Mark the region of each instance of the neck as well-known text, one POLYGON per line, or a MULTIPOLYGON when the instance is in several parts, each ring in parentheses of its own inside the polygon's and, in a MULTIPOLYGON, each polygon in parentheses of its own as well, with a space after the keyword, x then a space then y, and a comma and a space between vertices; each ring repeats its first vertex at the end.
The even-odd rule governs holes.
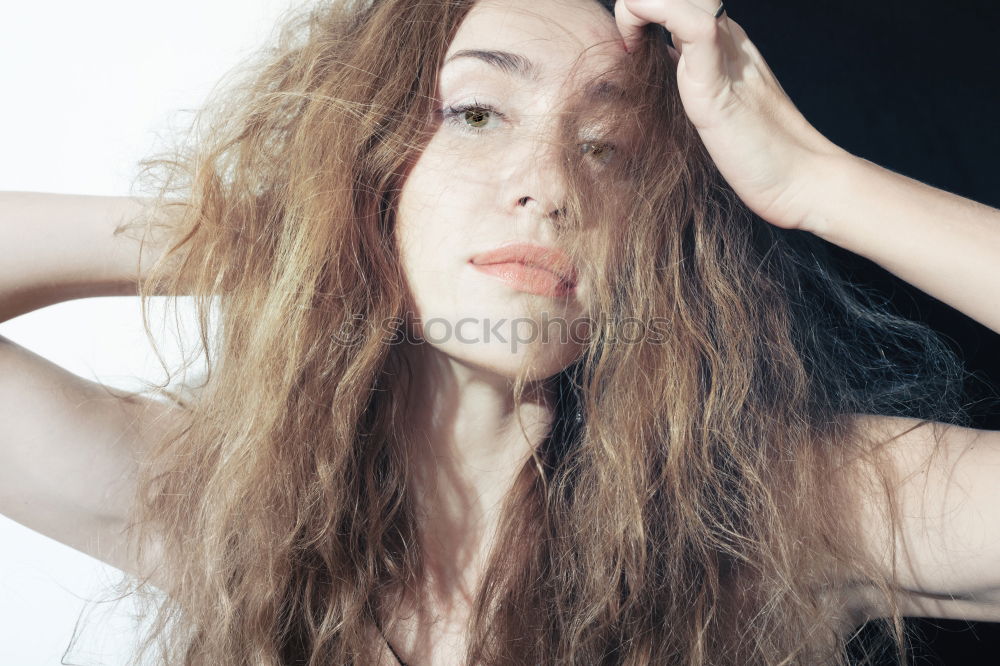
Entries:
POLYGON ((552 416, 552 395, 540 384, 527 387, 521 404, 514 404, 511 379, 457 361, 425 345, 417 345, 423 347, 416 362, 410 411, 406 422, 410 428, 409 449, 411 484, 416 499, 422 545, 428 576, 425 593, 446 612, 471 603, 492 545, 501 506, 519 471, 550 428, 552 416))

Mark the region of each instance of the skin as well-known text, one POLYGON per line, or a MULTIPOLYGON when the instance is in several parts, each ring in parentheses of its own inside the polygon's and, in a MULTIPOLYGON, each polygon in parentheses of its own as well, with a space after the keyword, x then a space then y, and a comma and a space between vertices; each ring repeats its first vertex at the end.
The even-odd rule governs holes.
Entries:
MULTIPOLYGON (((613 18, 593 0, 482 0, 469 12, 449 48, 438 84, 441 108, 474 102, 492 104, 501 115, 492 115, 479 135, 468 132, 464 116, 442 123, 403 184, 397 218, 397 242, 416 313, 424 323, 434 318, 455 324, 464 317, 493 322, 545 314, 570 320, 584 312, 587 285, 582 280, 571 298, 553 298, 520 292, 468 265, 471 256, 515 239, 549 247, 558 244, 557 215, 566 187, 555 174, 557 117, 570 90, 626 54, 613 18), (534 63, 540 76, 532 80, 503 72, 479 59, 463 57, 448 61, 453 54, 470 49, 492 49, 518 53, 534 63)), ((508 343, 483 341, 482 327, 462 329, 469 342, 444 338, 440 322, 414 351, 421 391, 410 419, 418 444, 410 454, 419 511, 427 516, 425 544, 430 574, 422 604, 434 617, 447 617, 457 629, 472 600, 495 526, 499 505, 515 474, 552 424, 551 397, 540 392, 517 409, 512 402, 511 379, 530 363, 529 380, 541 380, 558 372, 575 358, 576 345, 555 336, 547 343, 526 344, 511 351, 511 326, 500 327, 508 343)), ((445 637, 429 639, 404 632, 392 645, 419 663, 444 663, 458 651, 445 637)))
MULTIPOLYGON (((684 108, 726 180, 747 206, 773 225, 806 230, 878 264, 988 328, 1000 334, 1000 211, 906 178, 843 151, 824 139, 799 115, 740 26, 729 17, 713 18, 715 0, 619 0, 615 12, 622 35, 632 44, 646 22, 664 24, 679 47, 676 79, 684 108)), ((119 400, 104 389, 0 336, 0 506, 0 514, 166 590, 170 581, 154 542, 146 560, 135 561, 121 529, 129 522, 137 466, 165 433, 186 423, 186 412, 152 399, 119 400)), ((525 359, 483 345, 457 346, 422 346, 419 417, 409 421, 427 444, 412 456, 429 524, 432 582, 419 616, 404 605, 390 639, 409 664, 460 664, 465 600, 475 584, 498 502, 509 485, 509 477, 548 423, 545 395, 513 415, 506 383, 525 359), (523 436, 512 423, 517 414, 529 424, 523 436)), ((890 561, 886 540, 891 535, 878 494, 866 498, 855 517, 862 529, 860 547, 884 575, 899 578, 898 607, 901 615, 1000 622, 1000 491, 1000 432, 935 424, 935 434, 914 419, 864 415, 859 424, 878 433, 899 484, 898 558, 890 561)), ((416 303, 429 314, 458 316, 466 305, 507 316, 534 303, 465 272, 465 259, 507 230, 544 243, 553 238, 548 212, 557 206, 559 185, 547 178, 545 142, 528 143, 534 124, 521 122, 487 151, 440 134, 415 170, 406 191, 401 248, 416 303), (436 261, 421 263, 421 252, 432 253, 436 261)), ((113 231, 120 221, 143 213, 125 198, 1 193, 0 218, 26 222, 0 225, 0 248, 33 247, 0 261, 1 320, 77 296, 134 292, 138 243, 113 231)), ((545 68, 533 96, 515 97, 526 81, 503 93, 515 119, 518 105, 557 106, 560 63, 566 73, 575 48, 587 54, 580 67, 598 67, 597 57, 616 58, 614 23, 587 0, 511 0, 501 5, 482 0, 463 27, 453 49, 504 46, 526 50, 545 68)), ((868 617, 887 617, 890 610, 862 589, 851 591, 852 603, 868 617)), ((556 347, 536 376, 558 369, 572 350, 556 347)), ((870 471, 861 460, 845 472, 862 489, 870 471)), ((394 663, 386 649, 381 663, 394 663)))
MULTIPOLYGON (((615 17, 627 46, 635 44, 645 23, 658 23, 667 29, 678 47, 676 80, 684 110, 728 185, 753 212, 779 228, 804 230, 875 263, 994 332, 1000 334, 1000 211, 904 176, 847 152, 827 139, 799 113, 742 27, 726 14, 714 18, 718 0, 616 0, 615 17)), ((882 496, 860 496, 860 509, 851 518, 861 526, 861 547, 883 577, 896 579, 900 589, 894 600, 901 615, 997 622, 1000 618, 1000 595, 997 475, 1000 465, 1000 431, 965 428, 943 423, 926 426, 916 419, 858 414, 858 424, 884 440, 896 477, 901 523, 890 526, 882 496), (890 540, 901 546, 895 556, 889 555, 890 540)), ((849 605, 871 618, 888 617, 893 609, 871 589, 854 589, 844 580, 849 605)), ((847 470, 850 485, 863 488, 875 470, 860 461, 847 470)))
MULTIPOLYGON (((805 230, 867 258, 1000 333, 1000 321, 995 298, 1000 252, 1000 212, 908 179, 846 152, 821 135, 797 110, 741 27, 727 16, 713 17, 718 0, 617 0, 614 19, 592 0, 481 0, 463 22, 445 58, 465 49, 497 49, 525 55, 541 70, 532 82, 499 74, 484 63, 465 58, 445 65, 440 82, 441 107, 477 101, 497 105, 504 116, 490 121, 482 135, 460 134, 457 125, 443 123, 404 184, 398 219, 399 249, 417 315, 457 323, 462 317, 512 319, 541 309, 570 318, 586 309, 586 283, 567 301, 546 301, 512 290, 467 266, 470 256, 515 238, 551 246, 558 238, 556 211, 565 190, 552 174, 554 119, 567 92, 636 45, 646 23, 659 23, 672 34, 678 91, 686 113, 723 177, 748 208, 776 227, 805 230)), ((411 420, 418 444, 411 456, 418 507, 427 518, 423 536, 430 576, 419 596, 400 607, 390 641, 409 663, 458 664, 464 651, 464 626, 496 523, 497 509, 517 470, 551 424, 551 399, 542 392, 514 411, 509 381, 530 363, 530 377, 539 381, 563 368, 575 356, 572 345, 534 345, 513 354, 504 344, 465 344, 453 339, 418 346, 415 354, 420 390, 411 420)), ((1000 433, 940 425, 940 443, 913 419, 859 415, 862 426, 894 435, 898 478, 927 477, 919 491, 902 487, 903 515, 913 517, 899 527, 906 554, 901 561, 888 562, 883 540, 888 528, 878 510, 858 516, 871 560, 887 573, 898 570, 903 587, 898 598, 903 615, 997 621, 1000 617, 996 578, 995 470, 1000 467, 1000 433), (940 446, 949 462, 932 478, 917 452, 940 446), (927 505, 942 507, 948 524, 926 525, 936 512, 927 505), (975 534, 988 534, 991 541, 954 549, 975 534), (961 493, 951 493, 953 478, 960 478, 961 493), (971 561, 960 553, 982 554, 971 561)), ((889 613, 864 591, 844 589, 859 617, 884 617, 889 613)))

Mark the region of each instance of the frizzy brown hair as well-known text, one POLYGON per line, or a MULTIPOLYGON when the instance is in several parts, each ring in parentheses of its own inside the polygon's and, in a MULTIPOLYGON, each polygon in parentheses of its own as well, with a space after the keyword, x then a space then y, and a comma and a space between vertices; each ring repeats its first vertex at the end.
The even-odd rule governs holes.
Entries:
MULTIPOLYGON (((804 232, 779 230, 749 213, 721 178, 682 109, 662 30, 649 28, 639 52, 609 73, 623 85, 606 100, 621 148, 608 165, 596 167, 576 151, 579 132, 596 108, 581 100, 563 123, 567 183, 564 244, 594 283, 594 327, 578 359, 546 382, 558 391, 555 426, 522 469, 503 507, 496 541, 470 621, 469 664, 505 664, 846 664, 836 625, 843 611, 830 591, 846 583, 871 586, 891 599, 892 586, 856 548, 855 477, 841 473, 849 459, 871 459, 882 472, 890 507, 893 485, 874 441, 850 415, 895 414, 960 423, 961 364, 939 337, 839 276, 822 243, 804 232), (671 322, 658 336, 620 344, 622 320, 657 317, 671 322)), ((168 664, 363 664, 371 652, 372 626, 421 575, 423 564, 406 472, 407 345, 387 341, 382 323, 403 316, 408 294, 392 242, 395 200, 410 165, 431 136, 438 67, 472 0, 346 0, 314 4, 285 19, 277 39, 200 111, 187 148, 145 161, 146 173, 161 178, 145 230, 173 238, 169 252, 139 288, 144 304, 154 294, 193 296, 209 375, 193 399, 153 387, 174 399, 186 417, 143 460, 129 533, 137 562, 155 552, 164 598, 144 644, 168 664), (331 331, 350 333, 350 345, 332 340, 331 331)), ((906 641, 898 612, 886 624, 898 648, 906 641)), ((155 598, 145 579, 129 591, 155 598)))

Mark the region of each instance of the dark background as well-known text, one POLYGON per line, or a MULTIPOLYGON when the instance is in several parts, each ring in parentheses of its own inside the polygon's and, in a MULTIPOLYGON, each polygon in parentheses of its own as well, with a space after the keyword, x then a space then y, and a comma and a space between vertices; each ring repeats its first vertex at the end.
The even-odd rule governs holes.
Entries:
MULTIPOLYGON (((827 137, 847 151, 925 183, 1000 209, 1000 113, 1000 38, 1000 4, 968 0, 941 2, 888 0, 794 1, 728 0, 727 13, 744 28, 802 114, 827 137)), ((947 337, 977 376, 967 384, 967 400, 981 400, 1000 390, 1000 336, 861 257, 842 250, 834 253, 848 268, 848 274, 888 295, 903 314, 926 323, 947 337)), ((923 639, 910 653, 914 666, 1000 664, 1000 624, 920 618, 907 619, 908 630, 923 639)), ((986 402, 971 409, 976 428, 1000 429, 1000 409, 986 402)))

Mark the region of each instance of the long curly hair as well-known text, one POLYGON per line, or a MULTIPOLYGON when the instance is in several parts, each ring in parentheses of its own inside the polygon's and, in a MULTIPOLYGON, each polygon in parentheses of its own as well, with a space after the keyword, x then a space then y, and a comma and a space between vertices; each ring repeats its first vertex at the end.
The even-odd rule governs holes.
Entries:
MULTIPOLYGON (((639 57, 623 59, 598 106, 617 151, 608 162, 581 159, 578 132, 596 112, 594 100, 571 104, 563 125, 563 172, 569 184, 562 241, 594 284, 589 331, 578 358, 544 382, 558 394, 553 427, 523 467, 502 508, 496 540, 469 622, 468 664, 762 665, 848 663, 840 628, 846 611, 835 591, 847 584, 877 589, 892 603, 895 584, 860 552, 855 508, 861 492, 847 462, 870 459, 884 482, 864 491, 892 495, 893 480, 878 443, 854 416, 879 413, 964 424, 961 362, 936 334, 841 275, 823 242, 805 232, 778 229, 750 213, 721 178, 680 104, 665 31, 649 26, 639 57)), ((284 17, 274 38, 216 91, 176 147, 141 163, 152 186, 150 215, 119 229, 169 238, 163 258, 138 288, 148 331, 148 301, 155 296, 192 299, 207 373, 198 390, 183 394, 162 384, 146 390, 172 400, 185 416, 143 456, 128 535, 136 560, 159 562, 154 578, 122 580, 125 591, 147 601, 152 623, 140 649, 171 665, 370 664, 373 623, 421 578, 424 568, 407 469, 405 406, 413 389, 407 361, 409 346, 387 322, 404 320, 408 289, 393 244, 395 204, 407 171, 432 135, 438 67, 472 0, 340 0, 311 4, 284 17)), ((866 655, 907 640, 897 611, 866 655)))

